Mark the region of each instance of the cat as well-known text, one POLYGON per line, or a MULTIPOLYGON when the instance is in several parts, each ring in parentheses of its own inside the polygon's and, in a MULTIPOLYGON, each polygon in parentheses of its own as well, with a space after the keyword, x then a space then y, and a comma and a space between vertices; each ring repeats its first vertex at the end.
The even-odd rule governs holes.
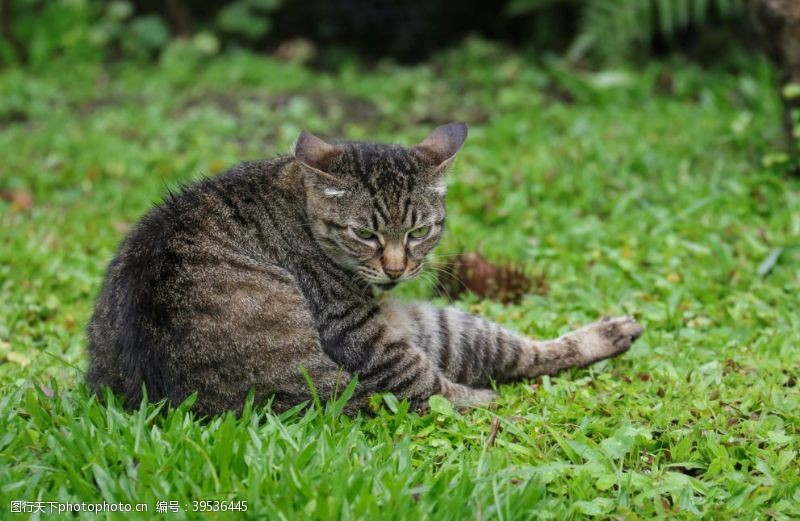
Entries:
POLYGON ((240 410, 252 389, 258 402, 271 398, 273 410, 281 411, 313 398, 306 375, 324 402, 336 395, 355 376, 358 382, 345 410, 348 414, 368 409, 371 395, 386 391, 423 408, 431 395, 439 394, 460 405, 487 404, 496 398, 490 382, 508 382, 586 365, 625 352, 643 331, 633 317, 607 318, 550 341, 537 341, 452 307, 438 308, 425 302, 407 303, 380 298, 388 289, 421 273, 427 255, 439 242, 445 223, 445 172, 467 137, 466 124, 452 123, 437 128, 423 141, 412 147, 354 142, 331 144, 303 130, 291 156, 243 163, 216 177, 206 178, 169 195, 133 228, 110 264, 88 328, 89 384, 99 394, 106 385, 130 406, 139 405, 146 387, 148 400, 178 403, 197 392, 194 410, 205 416, 240 410))

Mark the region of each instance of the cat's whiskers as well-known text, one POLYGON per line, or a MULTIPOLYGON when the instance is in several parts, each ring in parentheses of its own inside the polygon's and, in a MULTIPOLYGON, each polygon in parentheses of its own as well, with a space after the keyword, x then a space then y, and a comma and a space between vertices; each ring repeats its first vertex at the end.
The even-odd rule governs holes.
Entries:
POLYGON ((400 280, 407 281, 411 280, 420 274, 423 268, 423 266, 424 262, 422 262, 413 269, 400 280))
MULTIPOLYGON (((429 272, 423 271, 418 275, 419 279, 423 282, 424 285, 429 286, 435 286, 436 283, 436 279, 433 274, 429 272)), ((434 290, 434 287, 429 288, 434 290)))
POLYGON ((435 260, 445 258, 458 257, 463 255, 463 252, 454 252, 452 253, 448 253, 440 254, 442 253, 433 254, 435 253, 428 254, 427 258, 429 259, 433 259, 435 260))
POLYGON ((346 285, 352 291, 361 298, 366 298, 371 289, 371 285, 375 283, 372 280, 359 270, 360 266, 356 264, 355 268, 351 272, 352 278, 347 280, 346 285))
MULTIPOLYGON (((426 267, 430 270, 426 273, 430 273, 433 278, 434 274, 430 272, 435 272, 439 277, 444 276, 449 277, 453 281, 460 285, 463 290, 470 291, 468 287, 462 279, 447 268, 441 267, 431 264, 426 263, 426 267)), ((444 284, 439 284, 440 280, 438 279, 434 279, 439 290, 444 292, 449 300, 455 300, 444 284)))

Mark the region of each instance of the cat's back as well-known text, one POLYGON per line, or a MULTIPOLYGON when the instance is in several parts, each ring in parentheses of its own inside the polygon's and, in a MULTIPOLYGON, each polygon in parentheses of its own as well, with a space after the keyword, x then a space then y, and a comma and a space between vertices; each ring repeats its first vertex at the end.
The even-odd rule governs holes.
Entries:
POLYGON ((89 381, 108 385, 117 392, 133 395, 138 391, 124 388, 125 383, 138 380, 129 378, 147 366, 159 366, 160 346, 174 342, 169 336, 177 334, 181 310, 196 292, 204 290, 227 264, 254 270, 270 263, 273 249, 281 250, 274 243, 282 239, 261 221, 269 218, 267 204, 281 209, 292 196, 281 184, 280 179, 290 161, 285 158, 243 163, 218 176, 203 179, 168 194, 162 203, 150 209, 126 236, 110 264, 88 328, 90 356, 89 381), (149 361, 143 365, 141 357, 147 357, 149 361))
POLYGON ((265 233, 260 221, 266 218, 269 211, 265 206, 272 204, 278 207, 287 194, 282 190, 278 179, 288 160, 280 158, 273 160, 253 161, 240 164, 218 176, 205 178, 168 193, 163 202, 150 209, 131 230, 121 244, 115 257, 109 265, 106 281, 116 292, 128 286, 141 286, 141 290, 153 290, 155 281, 164 283, 188 263, 228 255, 242 255, 252 257, 269 254, 269 244, 278 238, 265 233))

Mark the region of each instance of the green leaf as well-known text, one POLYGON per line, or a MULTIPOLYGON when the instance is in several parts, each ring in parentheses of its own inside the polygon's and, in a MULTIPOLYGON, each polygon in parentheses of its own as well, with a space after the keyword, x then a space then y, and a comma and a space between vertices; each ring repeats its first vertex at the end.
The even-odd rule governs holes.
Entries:
POLYGON ((580 500, 574 503, 572 508, 575 512, 590 516, 600 516, 608 514, 613 511, 615 507, 615 503, 613 500, 606 498, 599 497, 589 501, 580 500))
POLYGON ((383 400, 387 407, 391 412, 396 414, 399 410, 400 404, 397 398, 394 394, 390 393, 384 393, 382 396, 383 400))
POLYGON ((783 97, 787 99, 791 99, 800 98, 800 83, 789 83, 783 87, 782 92, 783 97))
POLYGON ((162 18, 157 15, 147 15, 138 17, 131 22, 129 30, 135 36, 135 40, 138 45, 150 50, 157 50, 162 48, 170 41, 170 32, 168 27, 162 18))
POLYGON ((217 24, 223 31, 241 36, 247 39, 256 40, 265 35, 268 31, 271 25, 269 20, 264 14, 254 13, 245 1, 240 0, 229 4, 222 9, 217 17, 217 24))
POLYGON ((610 437, 601 441, 600 446, 607 456, 613 459, 617 460, 622 458, 630 452, 636 444, 638 437, 650 439, 650 433, 644 429, 640 429, 630 426, 622 426, 610 437))
POLYGON ((451 402, 446 398, 442 396, 438 395, 432 395, 428 401, 431 411, 435 413, 443 416, 452 417, 456 414, 453 406, 451 402))
POLYGON ((775 444, 780 445, 784 445, 791 442, 794 438, 786 434, 783 429, 770 432, 767 437, 769 441, 775 444))
POLYGON ((615 476, 609 473, 608 473, 599 477, 595 483, 596 488, 601 491, 607 490, 611 488, 617 484, 617 480, 615 476))
POLYGON ((764 277, 770 273, 776 265, 778 261, 784 250, 783 246, 773 250, 762 262, 757 269, 757 273, 759 277, 764 277))

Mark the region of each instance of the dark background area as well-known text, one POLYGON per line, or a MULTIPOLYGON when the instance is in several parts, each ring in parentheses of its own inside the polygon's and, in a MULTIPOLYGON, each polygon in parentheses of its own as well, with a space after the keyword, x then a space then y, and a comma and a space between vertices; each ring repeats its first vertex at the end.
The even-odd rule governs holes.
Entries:
POLYGON ((152 58, 177 38, 189 39, 202 35, 207 46, 216 49, 244 47, 263 52, 276 52, 289 41, 302 38, 313 44, 313 58, 318 65, 334 66, 345 57, 355 56, 368 61, 387 57, 404 62, 416 62, 472 33, 537 53, 559 53, 589 66, 612 62, 635 61, 677 52, 708 63, 724 61, 755 43, 742 0, 508 0, 495 2, 431 0, 312 0, 303 2, 282 0, 219 0, 206 2, 139 0, 102 2, 95 0, 74 1, 4 0, 2 9, 4 41, 1 55, 5 61, 41 63, 54 54, 80 54, 111 59, 133 56, 152 58))

